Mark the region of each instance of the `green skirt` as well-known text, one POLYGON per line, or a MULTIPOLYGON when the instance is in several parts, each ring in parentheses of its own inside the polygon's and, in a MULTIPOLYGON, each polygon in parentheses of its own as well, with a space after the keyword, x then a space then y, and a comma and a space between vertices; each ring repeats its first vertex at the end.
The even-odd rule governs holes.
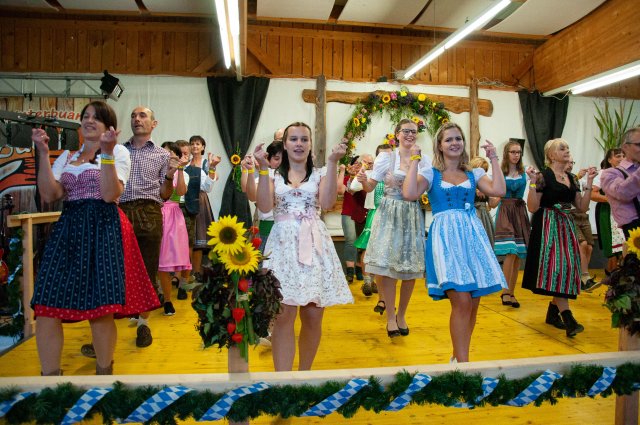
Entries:
POLYGON ((354 243, 354 246, 359 249, 366 250, 368 243, 371 231, 371 227, 375 213, 376 209, 370 209, 368 211, 364 229, 360 235, 354 243))

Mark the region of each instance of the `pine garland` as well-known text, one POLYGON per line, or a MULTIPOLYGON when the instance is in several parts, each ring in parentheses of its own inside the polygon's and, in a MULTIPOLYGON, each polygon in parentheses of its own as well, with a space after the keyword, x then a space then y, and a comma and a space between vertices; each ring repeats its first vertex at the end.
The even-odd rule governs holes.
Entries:
POLYGON ((21 337, 24 329, 24 316, 22 310, 22 292, 20 286, 20 278, 23 272, 22 262, 23 246, 22 244, 23 232, 22 228, 15 231, 15 237, 11 238, 9 242, 9 252, 7 256, 7 265, 9 269, 9 275, 7 284, 8 294, 8 310, 11 314, 11 319, 9 322, 0 324, 0 335, 3 336, 21 337))
MULTIPOLYGON (((433 378, 432 382, 413 396, 412 403, 418 405, 433 404, 449 406, 462 401, 479 407, 487 405, 495 406, 502 405, 515 397, 537 378, 538 374, 511 380, 501 374, 497 388, 484 400, 474 404, 475 399, 482 394, 480 374, 466 374, 459 371, 454 371, 433 378)), ((331 381, 319 386, 303 385, 298 386, 286 385, 271 387, 261 392, 242 397, 234 403, 227 417, 231 421, 243 421, 263 415, 280 416, 284 418, 301 415, 308 409, 341 389, 346 383, 331 381)), ((7 413, 5 420, 11 424, 15 424, 35 421, 40 424, 61 422, 68 409, 72 407, 85 391, 66 382, 54 388, 46 388, 18 403, 7 413)), ((376 377, 369 377, 369 384, 336 411, 346 418, 353 417, 360 408, 379 413, 397 396, 404 391, 414 376, 404 371, 397 374, 394 381, 384 389, 376 377)), ((115 381, 113 390, 94 406, 85 419, 89 419, 97 414, 101 415, 104 423, 112 423, 118 419, 124 419, 142 403, 163 388, 160 387, 129 387, 115 381)), ((538 406, 545 402, 555 404, 559 398, 585 396, 592 385, 602 375, 603 367, 590 365, 573 365, 563 377, 555 381, 551 389, 537 398, 534 404, 538 406)), ((177 419, 184 420, 190 417, 198 419, 225 394, 208 391, 191 391, 156 415, 150 422, 165 425, 175 425, 177 419)), ((640 382, 640 364, 627 363, 618 367, 616 377, 610 388, 600 394, 605 398, 611 394, 624 395, 632 394, 635 382, 640 382)), ((9 400, 20 391, 16 388, 0 388, 0 402, 9 400)))

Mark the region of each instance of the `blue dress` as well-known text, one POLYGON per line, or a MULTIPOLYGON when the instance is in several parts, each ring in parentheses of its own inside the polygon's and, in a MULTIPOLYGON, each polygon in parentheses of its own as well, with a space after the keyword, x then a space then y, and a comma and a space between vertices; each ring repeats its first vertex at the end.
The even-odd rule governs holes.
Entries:
POLYGON ((472 172, 466 172, 469 180, 455 186, 442 181, 442 174, 436 168, 419 172, 431 183, 428 193, 433 213, 433 218, 426 243, 425 257, 427 276, 426 282, 429 295, 435 300, 447 298, 446 291, 469 292, 473 298, 493 293, 508 288, 505 279, 481 221, 476 214, 474 203, 476 181, 485 174, 483 169, 476 169, 472 172))

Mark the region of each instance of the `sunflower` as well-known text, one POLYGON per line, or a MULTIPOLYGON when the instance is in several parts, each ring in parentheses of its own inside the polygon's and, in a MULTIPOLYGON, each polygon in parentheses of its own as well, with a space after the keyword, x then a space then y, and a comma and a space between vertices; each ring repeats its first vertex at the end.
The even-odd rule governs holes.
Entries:
POLYGON ((234 154, 230 157, 230 161, 233 165, 237 165, 240 164, 241 160, 240 156, 236 154, 234 154))
POLYGON ((426 100, 426 95, 421 93, 421 94, 418 95, 418 101, 423 102, 426 100))
POLYGON ((640 227, 634 229, 629 233, 629 237, 627 240, 627 247, 629 251, 634 253, 640 257, 640 227))
POLYGON ((367 121, 366 117, 364 117, 360 119, 361 123, 363 124, 367 121))
POLYGON ((355 127, 358 127, 360 124, 360 122, 358 118, 356 117, 353 118, 353 123, 355 127))
POLYGON ((213 250, 218 253, 235 253, 242 250, 242 246, 246 241, 244 236, 245 230, 242 222, 238 223, 236 216, 226 216, 220 218, 218 222, 212 222, 208 229, 207 234, 212 237, 208 242, 209 245, 213 245, 213 250))
POLYGON ((411 119, 412 121, 417 124, 420 122, 420 118, 415 116, 412 118, 411 119))
POLYGON ((424 205, 428 205, 429 203, 428 195, 426 194, 422 194, 421 197, 421 203, 424 205))
POLYGON ((239 245, 239 251, 234 253, 223 253, 219 256, 222 262, 230 273, 234 272, 247 273, 257 271, 260 258, 260 253, 251 244, 243 243, 239 245))
POLYGON ((390 102, 391 99, 389 95, 387 94, 386 94, 382 96, 382 100, 385 104, 390 102))
POLYGON ((388 133, 386 137, 386 139, 390 140, 395 138, 395 135, 392 133, 388 133))

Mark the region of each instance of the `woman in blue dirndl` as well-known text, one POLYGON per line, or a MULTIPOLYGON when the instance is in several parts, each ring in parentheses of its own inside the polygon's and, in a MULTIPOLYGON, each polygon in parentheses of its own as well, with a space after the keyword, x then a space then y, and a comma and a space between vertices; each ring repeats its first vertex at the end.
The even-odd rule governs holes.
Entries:
POLYGON ((433 213, 433 220, 427 237, 425 259, 427 275, 428 294, 435 300, 449 299, 452 309, 450 319, 450 331, 453 347, 452 361, 469 362, 470 343, 481 296, 499 291, 507 287, 505 280, 482 223, 475 213, 474 198, 476 187, 488 196, 501 197, 505 192, 505 182, 494 146, 488 141, 483 147, 491 161, 494 176, 490 179, 481 168, 470 170, 468 166, 469 159, 465 149, 465 139, 461 129, 456 123, 444 123, 437 133, 434 148, 433 168, 417 168, 421 153, 417 145, 412 148, 411 164, 403 186, 403 196, 407 199, 416 199, 427 190, 433 213))

